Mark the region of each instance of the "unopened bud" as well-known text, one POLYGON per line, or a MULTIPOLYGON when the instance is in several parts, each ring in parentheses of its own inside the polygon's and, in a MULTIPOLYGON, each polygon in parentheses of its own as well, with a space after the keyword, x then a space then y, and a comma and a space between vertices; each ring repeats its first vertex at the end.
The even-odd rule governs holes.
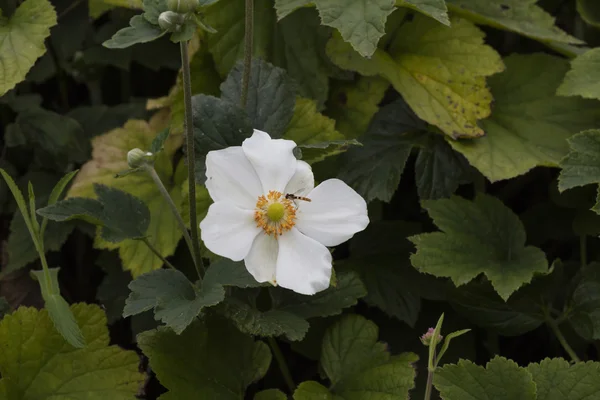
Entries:
POLYGON ((160 14, 158 19, 158 23, 161 28, 166 31, 171 32, 176 32, 180 30, 182 26, 185 22, 185 15, 172 11, 165 11, 160 14))
MULTIPOLYGON (((425 345, 428 346, 431 344, 435 330, 434 328, 429 328, 427 332, 420 337, 421 342, 425 345)), ((443 336, 439 334, 435 342, 435 346, 436 345, 442 341, 443 337, 443 336)))
POLYGON ((169 10, 178 13, 186 14, 195 11, 199 6, 198 0, 167 0, 167 6, 169 10))
POLYGON ((152 153, 148 152, 144 152, 144 151, 138 148, 134 148, 127 153, 127 158, 128 166, 133 169, 139 168, 148 163, 151 162, 152 153))

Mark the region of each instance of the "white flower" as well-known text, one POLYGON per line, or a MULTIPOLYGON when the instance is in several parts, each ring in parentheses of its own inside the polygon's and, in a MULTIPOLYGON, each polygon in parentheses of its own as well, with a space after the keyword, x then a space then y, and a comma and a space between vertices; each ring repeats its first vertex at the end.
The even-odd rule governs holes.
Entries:
POLYGON ((246 268, 258 282, 269 282, 302 294, 314 294, 329 287, 332 268, 332 256, 326 246, 335 246, 348 240, 356 233, 365 229, 369 222, 366 201, 351 188, 339 179, 330 179, 314 188, 314 178, 311 168, 306 162, 297 160, 292 153, 296 143, 289 140, 273 139, 265 132, 254 130, 252 137, 245 140, 242 145, 209 152, 206 158, 206 186, 214 203, 210 206, 207 216, 200 224, 202 239, 209 250, 218 255, 237 261, 244 260, 246 268), (288 195, 305 196, 305 199, 298 199, 288 195))

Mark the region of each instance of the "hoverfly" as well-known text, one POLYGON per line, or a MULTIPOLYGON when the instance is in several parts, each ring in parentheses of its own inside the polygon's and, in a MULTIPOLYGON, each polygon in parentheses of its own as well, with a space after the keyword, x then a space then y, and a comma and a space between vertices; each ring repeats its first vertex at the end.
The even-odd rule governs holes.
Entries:
POLYGON ((313 201, 309 198, 301 196, 296 196, 298 195, 287 193, 289 194, 285 194, 285 198, 292 201, 296 204, 296 208, 298 208, 298 203, 297 205, 296 200, 307 201, 305 202, 309 202, 313 201))

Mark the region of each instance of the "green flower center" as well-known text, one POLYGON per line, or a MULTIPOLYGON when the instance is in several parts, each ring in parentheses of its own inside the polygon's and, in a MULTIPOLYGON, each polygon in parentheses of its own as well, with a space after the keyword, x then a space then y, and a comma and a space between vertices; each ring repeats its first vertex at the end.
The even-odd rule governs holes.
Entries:
POLYGON ((283 204, 276 202, 278 203, 272 203, 272 204, 268 206, 267 213, 266 213, 268 218, 273 222, 279 222, 284 216, 285 212, 285 208, 283 204))

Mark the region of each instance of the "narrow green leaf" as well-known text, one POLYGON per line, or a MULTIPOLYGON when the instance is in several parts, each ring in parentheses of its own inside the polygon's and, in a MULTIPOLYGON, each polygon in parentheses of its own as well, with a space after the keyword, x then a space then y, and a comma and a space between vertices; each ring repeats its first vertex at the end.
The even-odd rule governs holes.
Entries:
POLYGON ((34 241, 42 246, 37 249, 38 251, 43 250, 43 243, 44 242, 40 243, 41 238, 40 233, 40 225, 37 219, 36 210, 36 206, 34 190, 31 181, 29 181, 28 184, 29 209, 29 214, 31 217, 31 221, 35 236, 38 239, 34 241))
MULTIPOLYGON (((438 364, 447 350, 449 346, 451 340, 455 338, 465 334, 471 331, 471 329, 464 329, 462 330, 456 331, 446 335, 441 349, 437 357, 437 362, 438 364)), ((434 337, 436 337, 435 334, 434 337)))
MULTIPOLYGON (((55 186, 52 191, 48 200, 48 206, 53 205, 56 203, 72 179, 78 172, 80 170, 75 170, 63 176, 55 186)), ((43 218, 40 230, 40 237, 43 238, 45 237, 45 233, 48 222, 48 218, 43 218)), ((33 213, 32 213, 32 215, 38 215, 33 213)))
POLYGON ((0 168, 0 173, 3 177, 7 184, 13 196, 22 215, 26 225, 28 229, 32 239, 36 245, 37 249, 37 238, 32 222, 32 216, 29 215, 27 204, 21 192, 17 186, 12 178, 8 175, 4 169, 0 168))
POLYGON ((45 271, 30 271, 39 282, 46 310, 56 329, 67 342, 76 348, 81 348, 85 347, 86 343, 82 332, 69 305, 60 294, 60 290, 58 282, 58 273, 61 268, 50 268, 45 271))

